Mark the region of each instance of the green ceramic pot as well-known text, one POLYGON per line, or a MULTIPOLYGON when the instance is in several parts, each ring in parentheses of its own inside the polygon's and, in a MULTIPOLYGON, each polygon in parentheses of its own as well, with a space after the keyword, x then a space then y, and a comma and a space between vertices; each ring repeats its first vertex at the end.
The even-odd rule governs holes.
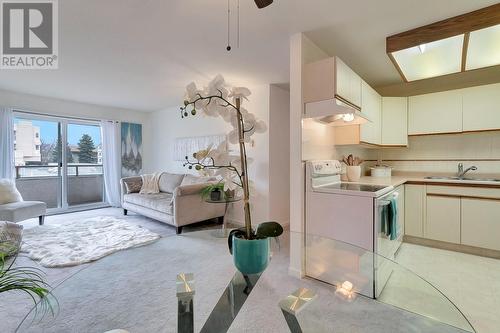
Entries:
POLYGON ((270 247, 269 238, 250 240, 233 236, 233 260, 235 265, 240 272, 245 275, 262 273, 266 268, 269 262, 269 253, 270 247))

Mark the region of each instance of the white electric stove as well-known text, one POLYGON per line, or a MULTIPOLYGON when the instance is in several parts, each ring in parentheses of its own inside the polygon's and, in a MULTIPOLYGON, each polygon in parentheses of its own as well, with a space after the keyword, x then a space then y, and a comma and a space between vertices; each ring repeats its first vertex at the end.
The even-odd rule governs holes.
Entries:
POLYGON ((402 231, 395 240, 389 240, 382 231, 382 210, 390 203, 392 198, 397 198, 399 194, 390 186, 345 182, 341 182, 341 163, 336 160, 321 160, 306 162, 305 225, 306 241, 309 236, 312 240, 315 236, 332 240, 329 245, 317 246, 317 241, 312 241, 306 244, 306 256, 305 261, 306 275, 335 285, 341 281, 351 279, 357 286, 358 292, 366 296, 376 298, 381 292, 389 276, 386 271, 382 271, 374 253, 390 259, 394 258, 394 254, 401 244, 403 226, 397 228, 402 231), (346 268, 338 270, 339 266, 346 268))
POLYGON ((338 193, 348 195, 375 197, 379 197, 391 191, 394 187, 390 186, 386 186, 360 183, 356 182, 341 182, 341 163, 337 160, 317 160, 307 162, 306 169, 306 176, 311 190, 315 192, 332 193, 338 193))

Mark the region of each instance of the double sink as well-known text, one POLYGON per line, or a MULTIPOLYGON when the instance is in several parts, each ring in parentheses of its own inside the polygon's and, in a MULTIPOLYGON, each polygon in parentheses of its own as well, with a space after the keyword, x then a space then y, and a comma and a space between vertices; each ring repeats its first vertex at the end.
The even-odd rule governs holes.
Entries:
POLYGON ((427 176, 429 177, 425 177, 425 179, 440 180, 449 180, 468 181, 474 181, 493 182, 500 182, 500 179, 490 178, 470 178, 466 177, 450 176, 427 176))

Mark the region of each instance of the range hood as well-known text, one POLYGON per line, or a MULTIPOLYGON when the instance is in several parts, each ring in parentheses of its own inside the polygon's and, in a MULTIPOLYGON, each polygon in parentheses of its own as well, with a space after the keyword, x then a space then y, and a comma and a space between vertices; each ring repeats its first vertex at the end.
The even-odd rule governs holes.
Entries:
POLYGON ((340 97, 335 96, 335 98, 316 102, 309 102, 305 104, 305 113, 304 118, 312 118, 317 121, 326 124, 336 126, 358 125, 372 121, 366 115, 361 112, 360 108, 342 100, 340 97))

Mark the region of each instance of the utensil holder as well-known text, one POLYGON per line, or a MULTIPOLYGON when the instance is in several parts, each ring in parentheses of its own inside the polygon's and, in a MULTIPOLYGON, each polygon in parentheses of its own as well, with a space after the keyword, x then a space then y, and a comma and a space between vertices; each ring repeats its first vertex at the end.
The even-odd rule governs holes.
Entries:
POLYGON ((347 173, 347 177, 349 181, 353 182, 354 181, 359 181, 359 180, 361 176, 361 166, 347 166, 346 169, 347 173))

